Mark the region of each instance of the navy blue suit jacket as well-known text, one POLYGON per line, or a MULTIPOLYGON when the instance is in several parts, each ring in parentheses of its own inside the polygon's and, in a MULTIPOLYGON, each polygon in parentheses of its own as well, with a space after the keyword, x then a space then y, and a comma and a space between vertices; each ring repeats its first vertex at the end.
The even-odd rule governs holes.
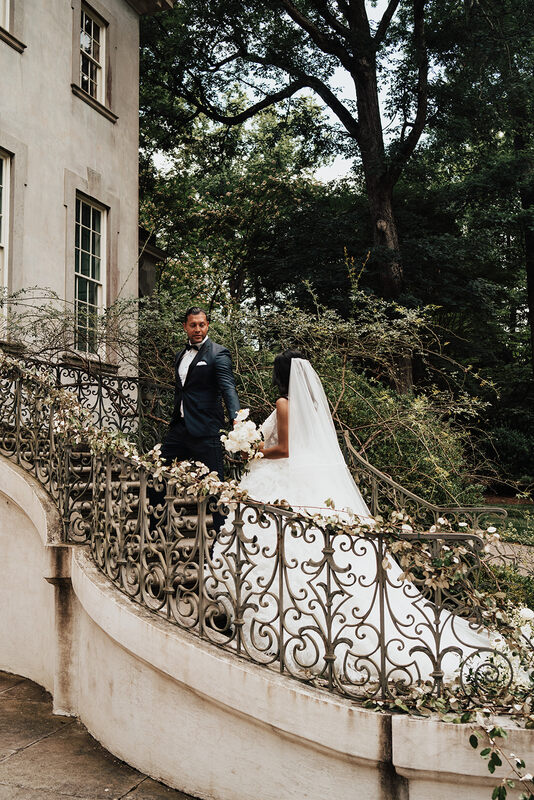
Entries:
POLYGON ((223 398, 231 421, 241 407, 236 390, 230 353, 227 349, 208 338, 201 347, 190 365, 184 384, 180 380, 178 369, 181 360, 186 351, 185 347, 175 356, 175 388, 174 407, 171 425, 180 419, 182 402, 185 427, 190 435, 198 438, 211 437, 218 437, 225 424, 222 402, 223 398))

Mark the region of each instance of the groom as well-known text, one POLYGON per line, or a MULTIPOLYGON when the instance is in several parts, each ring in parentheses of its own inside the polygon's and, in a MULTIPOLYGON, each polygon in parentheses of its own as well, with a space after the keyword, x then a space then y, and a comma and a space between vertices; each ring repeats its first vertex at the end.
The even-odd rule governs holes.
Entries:
POLYGON ((175 387, 174 408, 168 432, 162 444, 161 457, 168 465, 175 459, 201 461, 223 481, 223 455, 220 437, 224 424, 223 397, 230 420, 234 419, 240 407, 235 385, 230 353, 226 348, 214 342, 208 337, 209 323, 206 312, 198 307, 190 307, 184 315, 183 327, 188 339, 186 346, 175 357, 175 387))

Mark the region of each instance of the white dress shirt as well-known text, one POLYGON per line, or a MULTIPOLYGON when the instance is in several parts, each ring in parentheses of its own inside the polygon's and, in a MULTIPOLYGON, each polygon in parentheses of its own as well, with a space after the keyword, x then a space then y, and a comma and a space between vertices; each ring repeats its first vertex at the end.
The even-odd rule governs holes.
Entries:
MULTIPOLYGON (((191 363, 197 355, 198 351, 207 340, 208 336, 207 335, 196 348, 192 347, 184 353, 179 365, 178 370, 179 377, 183 387, 184 386, 191 363)), ((182 417, 184 416, 183 401, 182 401, 180 409, 182 417)))

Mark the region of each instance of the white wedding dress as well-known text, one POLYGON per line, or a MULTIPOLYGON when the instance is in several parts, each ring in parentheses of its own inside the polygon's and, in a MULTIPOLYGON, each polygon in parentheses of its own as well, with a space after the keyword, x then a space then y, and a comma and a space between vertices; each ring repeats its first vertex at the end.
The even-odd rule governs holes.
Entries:
MULTIPOLYGON (((353 513, 365 526, 360 535, 326 532, 291 517, 267 512, 260 514, 253 505, 231 514, 217 538, 210 564, 211 596, 220 600, 233 620, 242 620, 238 647, 259 662, 283 661, 284 669, 300 677, 323 676, 342 684, 344 689, 355 692, 371 682, 400 680, 408 684, 433 677, 452 680, 464 658, 473 655, 475 667, 483 656, 475 651, 491 648, 489 635, 448 608, 439 609, 412 584, 399 578, 403 570, 385 550, 381 538, 373 534, 373 519, 344 461, 321 382, 308 361, 292 359, 289 392, 289 457, 284 459, 261 459, 253 462, 240 484, 253 499, 269 505, 286 499, 294 511, 325 515, 333 513, 324 501, 331 500, 348 520, 353 513)), ((276 410, 262 425, 266 449, 277 443, 276 410)))

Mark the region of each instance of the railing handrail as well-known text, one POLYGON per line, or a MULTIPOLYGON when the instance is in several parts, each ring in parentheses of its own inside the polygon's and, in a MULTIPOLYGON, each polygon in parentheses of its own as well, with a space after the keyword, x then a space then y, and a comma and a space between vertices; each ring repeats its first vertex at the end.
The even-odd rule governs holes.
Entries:
POLYGON ((468 513, 490 513, 496 517, 502 517, 504 520, 507 516, 507 510, 501 507, 486 505, 475 506, 471 505, 466 506, 454 505, 449 506, 445 505, 439 505, 431 502, 409 490, 404 487, 387 474, 381 471, 373 465, 357 452, 351 441, 349 432, 345 430, 342 434, 346 448, 349 453, 352 460, 357 462, 366 471, 377 478, 379 481, 388 485, 400 494, 411 499, 419 505, 424 507, 433 512, 435 516, 440 514, 453 513, 457 514, 468 513))

